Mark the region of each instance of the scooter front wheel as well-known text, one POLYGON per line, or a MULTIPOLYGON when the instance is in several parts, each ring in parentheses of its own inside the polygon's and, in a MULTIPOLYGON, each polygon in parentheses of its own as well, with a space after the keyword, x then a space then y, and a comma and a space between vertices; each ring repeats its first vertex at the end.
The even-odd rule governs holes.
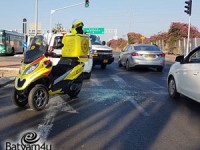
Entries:
POLYGON ((32 88, 29 94, 28 99, 29 106, 34 110, 38 111, 43 110, 48 102, 49 98, 48 92, 45 86, 43 85, 37 85, 33 88, 32 88))
POLYGON ((26 95, 20 95, 16 89, 14 89, 12 95, 12 100, 15 105, 19 107, 23 107, 26 106, 27 102, 28 104, 28 99, 26 95))

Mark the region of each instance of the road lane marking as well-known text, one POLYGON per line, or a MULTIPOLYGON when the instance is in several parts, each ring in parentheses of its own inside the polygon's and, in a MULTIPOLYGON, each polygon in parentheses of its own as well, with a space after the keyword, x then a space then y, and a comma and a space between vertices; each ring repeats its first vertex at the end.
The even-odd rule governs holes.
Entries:
POLYGON ((56 114, 61 111, 72 113, 78 113, 75 109, 62 99, 62 97, 58 96, 56 96, 52 98, 51 97, 50 101, 55 101, 55 102, 53 105, 51 102, 51 104, 47 110, 46 116, 44 118, 42 123, 38 125, 38 126, 37 130, 39 134, 42 139, 46 140, 51 130, 52 129, 56 114))
POLYGON ((134 100, 129 100, 136 108, 138 110, 145 116, 150 116, 150 114, 146 112, 143 108, 144 107, 142 107, 134 100))

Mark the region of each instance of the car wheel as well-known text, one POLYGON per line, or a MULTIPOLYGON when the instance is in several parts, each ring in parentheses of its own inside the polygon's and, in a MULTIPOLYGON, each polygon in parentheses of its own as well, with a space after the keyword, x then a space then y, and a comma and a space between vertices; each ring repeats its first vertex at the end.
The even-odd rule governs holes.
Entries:
POLYGON ((121 60, 118 61, 118 66, 121 67, 122 67, 121 60))
POLYGON ((126 64, 126 70, 129 71, 131 70, 129 65, 129 61, 127 59, 126 64))
POLYGON ((158 72, 162 72, 163 71, 163 67, 158 67, 157 70, 158 72))
POLYGON ((15 105, 19 107, 23 107, 26 106, 27 102, 28 104, 28 99, 26 95, 20 95, 16 89, 15 88, 12 94, 12 101, 15 105))
POLYGON ((175 79, 172 77, 171 76, 168 82, 168 92, 170 97, 174 99, 178 98, 180 95, 177 91, 175 79))
POLYGON ((14 48, 12 46, 12 52, 11 50, 10 56, 14 56, 15 54, 14 48))
POLYGON ((32 109, 38 111, 43 110, 48 102, 49 98, 48 92, 45 86, 41 85, 37 85, 33 88, 32 88, 29 94, 28 99, 29 104, 32 109))
POLYGON ((106 68, 106 64, 102 64, 101 67, 101 69, 105 69, 106 68))
POLYGON ((84 74, 84 78, 86 79, 90 79, 91 77, 91 72, 87 73, 86 71, 84 74))
MULTIPOLYGON (((76 83, 74 84, 75 88, 72 88, 68 93, 68 95, 71 97, 69 98, 73 98, 77 97, 77 96, 79 93, 82 87, 82 82, 78 82, 80 83, 76 83)), ((72 86, 73 86, 73 85, 72 84, 72 86)))

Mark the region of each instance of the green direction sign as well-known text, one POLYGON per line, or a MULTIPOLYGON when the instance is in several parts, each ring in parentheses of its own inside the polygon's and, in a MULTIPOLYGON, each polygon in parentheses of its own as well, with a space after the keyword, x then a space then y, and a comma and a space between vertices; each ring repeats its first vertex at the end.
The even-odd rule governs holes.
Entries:
POLYGON ((84 32, 86 32, 92 34, 104 34, 104 28, 84 28, 84 30, 83 28, 84 32))

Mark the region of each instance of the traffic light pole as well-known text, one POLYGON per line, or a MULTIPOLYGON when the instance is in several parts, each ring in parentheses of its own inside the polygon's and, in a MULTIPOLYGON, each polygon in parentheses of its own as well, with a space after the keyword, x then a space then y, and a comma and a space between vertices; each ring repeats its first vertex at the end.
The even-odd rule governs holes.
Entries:
POLYGON ((187 43, 187 47, 185 55, 188 55, 189 53, 190 38, 190 33, 191 23, 191 19, 192 5, 192 0, 187 0, 186 2, 185 0, 186 7, 185 5, 186 10, 184 12, 188 14, 189 16, 188 31, 187 43))
POLYGON ((187 46, 186 55, 190 54, 189 53, 189 49, 190 41, 190 35, 191 21, 191 16, 189 14, 189 18, 188 29, 188 33, 187 42, 187 46))
POLYGON ((50 15, 50 34, 52 32, 52 28, 53 18, 53 14, 57 11, 69 8, 81 5, 85 4, 85 2, 81 2, 83 3, 79 3, 77 4, 71 5, 64 7, 56 9, 51 10, 50 15))

